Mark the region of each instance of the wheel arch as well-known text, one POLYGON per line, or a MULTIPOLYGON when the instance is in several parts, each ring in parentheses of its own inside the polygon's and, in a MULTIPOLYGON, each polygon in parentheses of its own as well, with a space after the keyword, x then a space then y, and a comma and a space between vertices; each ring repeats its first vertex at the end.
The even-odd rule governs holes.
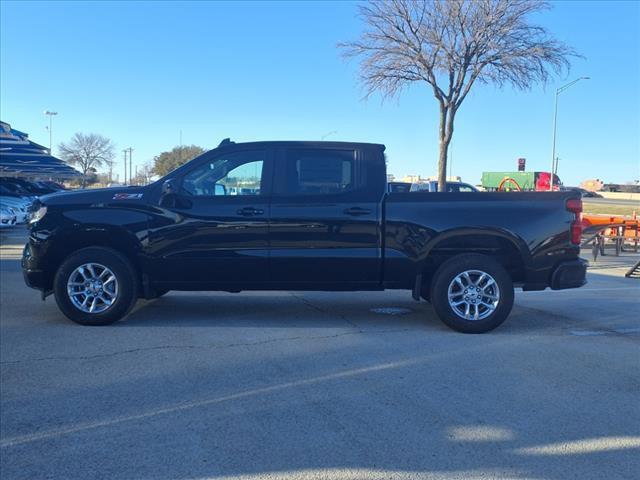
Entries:
POLYGON ((55 275, 62 262, 73 253, 81 249, 89 247, 103 247, 112 249, 125 256, 132 266, 137 276, 138 282, 141 282, 142 276, 140 257, 142 249, 142 244, 136 235, 122 227, 116 226, 92 226, 79 228, 69 228, 56 233, 54 237, 50 239, 51 243, 48 249, 48 259, 46 271, 46 278, 48 290, 52 287, 55 275))
POLYGON ((530 252, 524 240, 512 232, 500 229, 468 228, 449 230, 441 233, 432 239, 425 247, 417 265, 416 280, 420 290, 428 290, 433 276, 442 263, 457 255, 467 253, 478 253, 494 258, 506 269, 515 283, 523 281, 526 275, 526 270, 531 262, 530 252))

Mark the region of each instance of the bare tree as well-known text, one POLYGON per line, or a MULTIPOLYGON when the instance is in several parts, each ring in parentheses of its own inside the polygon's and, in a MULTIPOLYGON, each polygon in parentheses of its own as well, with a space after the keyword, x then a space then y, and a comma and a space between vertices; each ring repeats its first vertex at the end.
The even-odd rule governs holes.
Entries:
POLYGON ((366 26, 359 40, 339 44, 345 57, 361 57, 360 79, 366 90, 366 97, 378 90, 384 98, 394 97, 412 82, 427 82, 440 106, 438 179, 439 191, 445 191, 448 148, 454 131, 454 122, 457 111, 475 83, 510 84, 519 89, 528 89, 538 82, 546 83, 552 73, 560 73, 570 66, 568 58, 576 55, 572 49, 551 37, 544 27, 530 23, 528 16, 549 8, 548 3, 538 0, 388 0, 370 2, 359 7, 359 12, 366 26))
POLYGON ((83 187, 86 186, 86 179, 88 174, 105 164, 111 168, 113 160, 115 156, 113 143, 110 139, 94 133, 88 134, 76 133, 68 143, 61 143, 59 146, 60 155, 67 163, 79 166, 83 174, 83 187))

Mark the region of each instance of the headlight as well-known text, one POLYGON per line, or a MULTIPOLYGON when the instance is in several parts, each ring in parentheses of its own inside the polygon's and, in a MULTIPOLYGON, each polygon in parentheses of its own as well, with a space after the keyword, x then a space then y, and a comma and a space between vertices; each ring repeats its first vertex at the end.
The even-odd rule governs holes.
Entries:
POLYGON ((45 215, 47 211, 47 207, 44 205, 42 205, 32 214, 30 219, 30 223, 33 223, 38 221, 42 219, 45 215))

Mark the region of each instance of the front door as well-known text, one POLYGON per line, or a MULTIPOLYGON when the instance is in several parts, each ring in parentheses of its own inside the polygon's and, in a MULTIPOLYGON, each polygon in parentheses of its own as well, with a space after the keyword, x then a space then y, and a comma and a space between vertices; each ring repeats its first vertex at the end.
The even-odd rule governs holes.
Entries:
POLYGON ((196 163, 193 168, 176 180, 177 186, 176 198, 171 203, 169 217, 173 217, 170 224, 152 230, 150 239, 156 267, 152 276, 161 283, 172 284, 174 288, 184 287, 188 289, 238 289, 261 285, 268 281, 268 218, 269 204, 267 195, 272 176, 272 161, 268 150, 247 150, 228 153, 217 153, 196 163))
POLYGON ((281 288, 304 289, 346 289, 371 288, 380 284, 380 204, 385 184, 375 191, 368 183, 369 177, 364 153, 357 150, 326 147, 293 147, 279 149, 271 208, 270 235, 270 269, 272 282, 281 288))

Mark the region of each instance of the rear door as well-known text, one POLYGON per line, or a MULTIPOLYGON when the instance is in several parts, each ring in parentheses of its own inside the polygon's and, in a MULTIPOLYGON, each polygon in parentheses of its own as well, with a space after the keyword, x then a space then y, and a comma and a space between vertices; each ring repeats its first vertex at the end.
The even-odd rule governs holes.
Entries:
MULTIPOLYGON (((367 152, 352 148, 306 147, 281 147, 278 152, 271 205, 270 236, 270 262, 271 282, 283 288, 354 289, 379 285, 381 280, 381 246, 380 241, 381 199, 386 187, 384 168, 379 172, 374 168, 373 158, 367 158, 367 152)), ((383 163, 381 151, 378 159, 383 163)))

